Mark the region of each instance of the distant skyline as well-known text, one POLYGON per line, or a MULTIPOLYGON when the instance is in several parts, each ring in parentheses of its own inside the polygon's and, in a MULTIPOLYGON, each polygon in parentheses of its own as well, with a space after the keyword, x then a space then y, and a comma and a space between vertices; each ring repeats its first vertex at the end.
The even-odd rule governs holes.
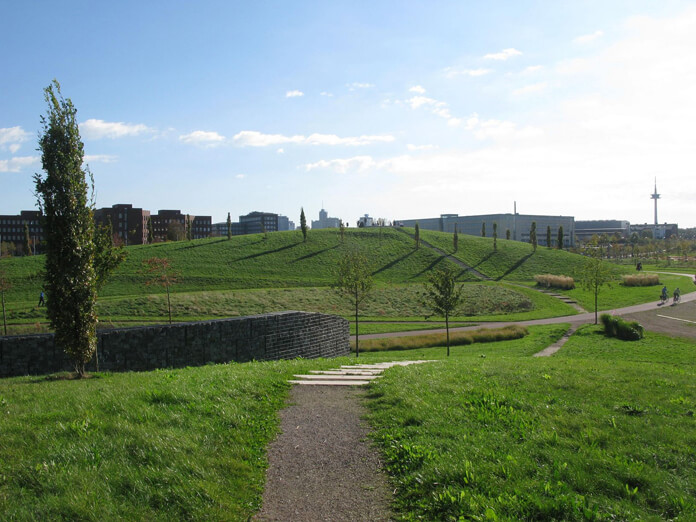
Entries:
POLYGON ((4 2, 0 27, 0 215, 36 208, 32 175, 41 169, 37 143, 41 115, 47 111, 42 91, 55 77, 76 107, 87 160, 95 176, 97 208, 126 202, 149 210, 176 209, 221 221, 257 210, 283 214, 298 223, 301 206, 311 222, 322 208, 352 225, 365 213, 390 220, 435 217, 445 212, 466 215, 513 212, 513 201, 522 214, 572 215, 577 219, 624 219, 636 224, 653 222, 652 191, 657 177, 658 221, 696 227, 694 169, 696 165, 693 124, 696 119, 696 2, 632 0, 567 2, 530 1, 460 2, 265 2, 68 2, 4 2))

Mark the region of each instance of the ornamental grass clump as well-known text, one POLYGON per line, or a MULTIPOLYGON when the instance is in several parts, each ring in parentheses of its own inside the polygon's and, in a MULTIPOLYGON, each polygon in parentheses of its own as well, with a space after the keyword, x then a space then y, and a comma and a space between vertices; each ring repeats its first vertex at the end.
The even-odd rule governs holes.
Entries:
MULTIPOLYGON (((361 351, 368 352, 394 350, 405 350, 445 346, 446 340, 445 334, 437 333, 423 335, 364 340, 361 344, 361 351)), ((493 342, 523 338, 529 333, 526 327, 515 325, 499 328, 483 328, 472 331, 456 332, 450 333, 450 346, 456 346, 469 345, 475 343, 493 342)))
POLYGON ((607 337, 615 337, 622 340, 641 340, 644 336, 644 327, 635 321, 628 322, 619 317, 612 316, 608 314, 602 314, 600 319, 603 326, 604 332, 607 337))
POLYGON ((534 278, 538 286, 542 286, 548 288, 555 288, 567 290, 574 289, 575 287, 575 283, 573 278, 568 276, 547 274, 535 275, 534 278))
POLYGON ((655 274, 642 273, 644 274, 624 275, 622 277, 622 286, 633 287, 655 286, 660 284, 659 275, 655 274))

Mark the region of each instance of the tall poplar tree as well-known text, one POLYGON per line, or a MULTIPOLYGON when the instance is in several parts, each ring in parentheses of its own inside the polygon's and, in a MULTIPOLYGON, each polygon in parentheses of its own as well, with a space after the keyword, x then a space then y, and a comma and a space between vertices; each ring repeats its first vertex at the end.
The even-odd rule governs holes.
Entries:
POLYGON ((535 221, 531 223, 530 234, 529 233, 530 239, 530 243, 531 243, 533 247, 533 251, 536 251, 538 242, 537 241, 537 226, 535 221))
POLYGON ((303 237, 303 241, 305 241, 306 243, 307 237, 307 226, 305 214, 302 206, 301 208, 300 223, 301 230, 303 237))
POLYGON ((483 222, 482 223, 481 236, 484 237, 486 237, 486 225, 485 221, 483 222))
POLYGON ((497 251, 497 224, 495 221, 493 224, 493 239, 494 251, 497 251))
POLYGON ((454 226, 453 242, 453 246, 454 252, 457 252, 458 250, 458 238, 457 223, 455 223, 454 226))
POLYGON ((55 343, 73 359, 77 376, 84 377, 86 364, 92 357, 96 348, 96 276, 94 264, 95 250, 94 239, 94 223, 89 198, 87 176, 92 177, 88 169, 83 167, 84 149, 79 133, 75 108, 70 99, 63 98, 59 83, 55 80, 43 91, 48 108, 46 115, 41 117, 43 132, 39 139, 44 174, 35 174, 36 195, 42 215, 46 241, 45 282, 47 314, 55 334, 55 343))
POLYGON ((561 225, 558 230, 557 243, 557 249, 563 249, 563 243, 564 235, 563 226, 561 225))
POLYGON ((419 224, 415 222, 415 232, 414 236, 415 244, 415 248, 418 249, 420 245, 420 235, 419 224))
POLYGON ((27 256, 32 255, 31 246, 31 241, 30 237, 29 226, 27 222, 24 222, 24 236, 25 234, 24 243, 24 255, 27 256))
POLYGON ((550 225, 548 226, 547 227, 546 238, 547 244, 547 248, 552 248, 552 242, 551 237, 552 237, 551 233, 551 229, 550 225))
POLYGON ((228 212, 227 221, 227 239, 231 239, 232 235, 231 217, 230 212, 228 212))

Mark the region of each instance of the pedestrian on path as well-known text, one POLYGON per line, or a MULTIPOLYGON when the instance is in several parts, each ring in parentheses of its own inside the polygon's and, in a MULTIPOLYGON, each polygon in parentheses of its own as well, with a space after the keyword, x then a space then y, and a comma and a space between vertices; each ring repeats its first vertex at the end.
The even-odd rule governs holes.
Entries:
POLYGON ((44 293, 45 292, 41 291, 40 294, 38 306, 41 307, 41 306, 45 306, 44 293))

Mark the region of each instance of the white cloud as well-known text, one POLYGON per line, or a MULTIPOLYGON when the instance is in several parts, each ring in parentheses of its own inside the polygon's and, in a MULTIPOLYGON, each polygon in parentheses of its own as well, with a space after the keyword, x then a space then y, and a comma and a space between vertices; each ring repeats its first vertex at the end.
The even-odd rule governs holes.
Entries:
POLYGON ((545 82, 541 82, 532 84, 513 90, 513 95, 518 96, 522 96, 536 93, 544 91, 549 85, 545 82))
POLYGON ((117 161, 118 157, 113 155, 84 155, 84 163, 113 163, 117 161))
POLYGON ((8 150, 14 155, 21 147, 22 143, 28 140, 30 134, 22 129, 19 125, 14 127, 6 128, 0 128, 0 150, 8 150))
POLYGON ((324 91, 323 91, 319 94, 322 96, 329 97, 333 97, 334 95, 332 93, 324 91))
POLYGON ((407 144, 407 146, 408 150, 413 151, 422 151, 433 150, 438 149, 438 146, 436 145, 431 144, 423 145, 407 144))
POLYGON ((490 53, 483 56, 484 59, 489 59, 503 61, 507 60, 512 57, 522 55, 522 52, 516 49, 512 48, 508 48, 496 53, 490 53))
POLYGON ((572 40, 574 43, 583 44, 589 43, 599 38, 604 34, 602 30, 598 30, 592 33, 579 36, 572 40))
POLYGON ((363 172, 378 165, 371 156, 356 156, 351 158, 339 159, 323 160, 305 165, 306 170, 309 171, 317 169, 330 169, 340 173, 344 173, 351 171, 363 172))
POLYGON ((224 144, 226 140, 225 137, 214 131, 206 131, 198 130, 187 134, 179 136, 179 140, 184 143, 208 148, 218 146, 224 144))
POLYGON ((419 94, 424 94, 426 91, 426 89, 419 85, 418 85, 411 87, 409 90, 409 92, 413 92, 419 94))
POLYGON ((346 84, 350 91, 353 91, 357 89, 366 89, 374 87, 375 85, 370 83, 352 82, 354 83, 346 84))
POLYGON ((460 124, 461 120, 453 116, 450 111, 448 104, 444 102, 431 98, 423 96, 415 96, 405 101, 415 110, 422 107, 427 108, 434 114, 447 120, 449 126, 456 126, 460 124))
POLYGON ((283 148, 278 148, 276 152, 279 154, 284 154, 285 152, 283 148))
POLYGON ((40 156, 25 156, 23 157, 14 157, 8 160, 0 160, 0 172, 18 172, 40 161, 40 156))
POLYGON ((477 69, 456 69, 452 67, 448 67, 444 69, 445 76, 448 78, 453 78, 459 76, 479 77, 486 75, 492 72, 492 69, 479 68, 477 69))
POLYGON ((528 74, 540 71, 540 70, 544 69, 544 66, 540 65, 535 65, 533 66, 529 66, 525 68, 522 72, 524 74, 528 74))
POLYGON ((300 97, 304 96, 304 93, 302 91, 296 90, 286 91, 286 98, 300 97))
POLYGON ((246 175, 245 174, 238 174, 234 177, 238 179, 242 179, 246 178, 246 175))
POLYGON ((80 131, 86 139, 100 139, 105 138, 114 139, 131 136, 136 136, 145 133, 154 132, 152 129, 143 124, 132 124, 120 122, 107 122, 103 120, 95 119, 89 119, 79 125, 80 131))
POLYGON ((368 145, 376 143, 387 143, 395 141, 394 137, 390 135, 365 135, 354 137, 340 137, 336 135, 314 133, 308 136, 301 135, 287 136, 279 134, 264 134, 257 131, 242 131, 234 136, 233 140, 237 145, 242 146, 261 147, 291 143, 309 145, 335 145, 353 146, 368 145))

